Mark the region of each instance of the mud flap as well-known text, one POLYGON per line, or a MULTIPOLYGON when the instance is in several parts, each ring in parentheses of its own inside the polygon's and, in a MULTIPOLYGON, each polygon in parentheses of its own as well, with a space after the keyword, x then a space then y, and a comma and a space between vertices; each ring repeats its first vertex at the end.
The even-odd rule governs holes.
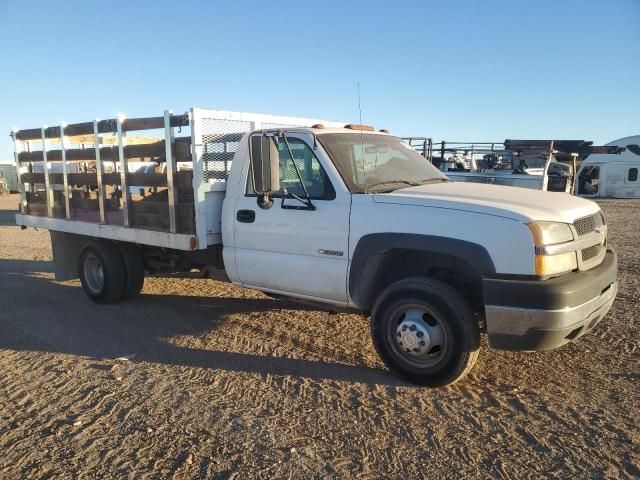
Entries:
POLYGON ((83 246, 89 239, 89 237, 64 232, 50 231, 54 266, 55 277, 56 281, 64 281, 78 278, 78 260, 80 252, 83 246))

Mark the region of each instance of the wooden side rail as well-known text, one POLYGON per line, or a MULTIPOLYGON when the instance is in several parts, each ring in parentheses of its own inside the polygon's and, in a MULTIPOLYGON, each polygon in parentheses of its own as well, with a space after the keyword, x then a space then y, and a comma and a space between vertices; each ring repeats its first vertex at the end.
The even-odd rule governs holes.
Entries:
MULTIPOLYGON (((163 116, 156 117, 136 118, 123 119, 123 132, 155 129, 164 129, 165 125, 163 116)), ((90 135, 94 133, 94 122, 84 122, 82 123, 69 124, 65 126, 65 135, 69 136, 82 135, 90 135)), ((41 128, 35 129, 24 129, 16 132, 16 139, 21 141, 30 140, 39 140, 41 137, 41 128)), ((98 133, 115 133, 117 128, 117 119, 98 120, 98 133)), ((184 127, 189 126, 189 118, 187 113, 182 115, 171 115, 170 123, 172 127, 184 127)), ((60 126, 53 126, 45 129, 45 138, 50 139, 55 139, 60 138, 60 126)))
MULTIPOLYGON (((124 152, 126 159, 143 158, 156 158, 163 160, 166 152, 165 141, 162 140, 152 143, 137 145, 127 145, 123 147, 124 152)), ((189 137, 180 137, 175 139, 174 155, 177 162, 191 162, 190 144, 191 140, 189 137)), ((96 155, 95 148, 66 148, 66 161, 91 161, 96 159, 96 155)), ((22 163, 43 161, 43 152, 39 150, 29 152, 25 151, 18 154, 18 161, 22 163)), ((108 161, 118 161, 118 146, 110 146, 108 147, 100 147, 100 157, 103 162, 108 161)), ((47 160, 50 162, 62 161, 62 150, 58 149, 47 150, 47 160)))
MULTIPOLYGON (((129 186, 154 187, 167 187, 167 179, 165 173, 129 173, 129 186)), ((96 173, 68 173, 68 184, 74 186, 88 186, 97 187, 98 185, 96 173)), ((185 189, 192 189, 192 172, 188 171, 181 171, 174 174, 176 188, 185 189)), ((30 184, 45 184, 45 177, 44 173, 25 173, 20 176, 22 183, 30 184)), ((120 173, 103 173, 103 185, 120 185, 120 173)), ((50 183, 53 185, 64 185, 63 173, 50 173, 50 183)))

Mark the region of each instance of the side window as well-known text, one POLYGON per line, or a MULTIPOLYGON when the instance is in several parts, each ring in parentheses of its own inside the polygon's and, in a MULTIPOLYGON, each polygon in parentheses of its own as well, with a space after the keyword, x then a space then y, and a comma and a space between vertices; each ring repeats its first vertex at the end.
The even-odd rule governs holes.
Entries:
MULTIPOLYGON (((291 152, 283 140, 279 141, 278 146, 280 169, 280 190, 285 190, 304 199, 305 193, 296 170, 296 165, 310 198, 317 200, 332 200, 336 198, 335 190, 320 163, 311 149, 303 140, 289 137, 288 142, 291 152)), ((251 175, 248 176, 246 195, 256 195, 252 184, 251 175)), ((273 196, 280 197, 280 193, 273 196)))
POLYGON ((579 176, 578 183, 578 193, 586 195, 594 195, 598 193, 599 187, 599 166, 584 167, 579 176))
POLYGON ((628 181, 633 182, 637 181, 638 177, 638 168, 630 168, 628 171, 628 181))
POLYGON ((640 156, 640 145, 636 144, 630 144, 626 146, 627 150, 636 155, 640 156))

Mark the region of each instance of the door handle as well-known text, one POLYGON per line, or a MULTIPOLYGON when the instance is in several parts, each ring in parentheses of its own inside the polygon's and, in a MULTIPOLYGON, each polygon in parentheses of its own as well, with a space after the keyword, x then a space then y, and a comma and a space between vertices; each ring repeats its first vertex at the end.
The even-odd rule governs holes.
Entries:
POLYGON ((255 220, 255 211, 253 210, 239 210, 237 211, 237 215, 236 217, 239 222, 246 223, 253 223, 255 220))

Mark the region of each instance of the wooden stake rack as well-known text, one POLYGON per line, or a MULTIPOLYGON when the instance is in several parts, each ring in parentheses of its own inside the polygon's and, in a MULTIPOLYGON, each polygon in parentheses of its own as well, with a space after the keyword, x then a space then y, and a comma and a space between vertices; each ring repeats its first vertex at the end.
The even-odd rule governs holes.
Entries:
POLYGON ((191 136, 175 137, 174 130, 190 126, 189 114, 175 115, 166 110, 163 116, 131 119, 120 118, 34 129, 12 131, 15 148, 15 158, 19 171, 22 214, 177 233, 195 234, 193 172, 191 136), (159 136, 129 137, 128 132, 160 130, 159 136))

